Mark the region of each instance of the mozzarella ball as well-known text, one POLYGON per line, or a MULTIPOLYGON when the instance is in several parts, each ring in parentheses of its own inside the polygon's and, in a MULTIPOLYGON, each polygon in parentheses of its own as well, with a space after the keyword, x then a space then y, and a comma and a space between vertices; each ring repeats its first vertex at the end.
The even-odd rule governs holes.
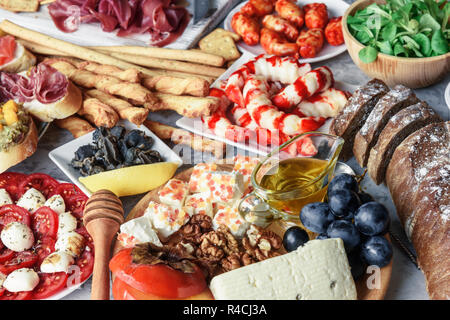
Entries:
POLYGON ((33 188, 30 188, 30 189, 26 191, 17 203, 17 205, 22 207, 33 213, 36 211, 45 204, 46 200, 42 193, 37 190, 33 188))
POLYGON ((65 252, 73 256, 79 256, 82 252, 84 248, 84 237, 74 231, 69 232, 58 235, 58 238, 55 244, 55 250, 65 252))
POLYGON ((5 246, 9 249, 13 251, 18 252, 24 251, 29 249, 33 246, 34 242, 34 236, 32 230, 26 225, 22 223, 18 222, 11 222, 4 227, 0 235, 1 240, 5 246))
POLYGON ((57 213, 60 214, 64 213, 66 208, 64 200, 60 195, 55 195, 46 200, 44 206, 48 207, 57 213))
POLYGON ((39 277, 37 273, 33 269, 27 268, 22 268, 14 271, 9 274, 3 284, 3 287, 10 292, 32 291, 39 283, 39 277))
POLYGON ((65 233, 67 233, 73 231, 77 228, 77 219, 68 212, 64 212, 59 215, 58 235, 65 233))
POLYGON ((13 204, 13 202, 9 194, 5 189, 1 188, 0 189, 0 206, 6 205, 9 204, 13 204))
POLYGON ((57 251, 51 254, 44 259, 40 267, 41 272, 46 273, 63 272, 67 273, 70 265, 74 264, 74 258, 69 254, 65 252, 57 251))

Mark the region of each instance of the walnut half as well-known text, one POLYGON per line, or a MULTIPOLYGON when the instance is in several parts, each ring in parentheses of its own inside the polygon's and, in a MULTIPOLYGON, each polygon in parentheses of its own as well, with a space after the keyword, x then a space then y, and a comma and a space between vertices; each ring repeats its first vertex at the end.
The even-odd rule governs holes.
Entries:
POLYGON ((246 235, 242 240, 242 244, 247 254, 257 261, 260 261, 273 257, 280 255, 276 251, 280 249, 282 245, 282 240, 280 236, 273 232, 262 228, 255 225, 251 225, 246 235))

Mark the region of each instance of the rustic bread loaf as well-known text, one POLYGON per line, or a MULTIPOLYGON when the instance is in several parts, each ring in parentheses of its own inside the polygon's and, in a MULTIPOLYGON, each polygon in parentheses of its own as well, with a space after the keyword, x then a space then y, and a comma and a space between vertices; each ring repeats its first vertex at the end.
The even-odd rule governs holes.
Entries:
POLYGON ((361 167, 366 167, 370 152, 370 151, 377 142, 379 135, 391 117, 404 108, 420 101, 419 100, 411 89, 401 85, 397 85, 380 99, 370 113, 366 121, 357 134, 354 141, 353 150, 354 156, 361 167))
POLYGON ((448 159, 450 152, 450 121, 445 122, 433 123, 415 132, 409 136, 396 148, 386 171, 386 184, 389 189, 399 217, 403 226, 414 210, 414 197, 421 182, 427 175, 430 170, 443 165, 443 159, 448 159))
POLYGON ((414 200, 414 209, 413 213, 407 221, 405 226, 416 250, 418 257, 418 263, 426 278, 426 282, 427 290, 431 299, 450 299, 450 160, 448 157, 442 160, 442 164, 431 169, 427 175, 420 184, 417 190, 414 200))
MULTIPOLYGON (((367 164, 369 175, 376 184, 381 184, 384 180, 387 167, 396 148, 408 135, 431 123, 443 121, 425 102, 420 102, 402 110, 389 119, 386 125, 380 134, 377 143, 370 151, 370 155, 367 164)), ((357 142, 355 141, 354 151, 357 142)))
POLYGON ((374 107, 381 97, 387 93, 389 89, 383 81, 376 79, 372 79, 371 81, 356 90, 343 109, 333 120, 330 127, 330 133, 342 137, 345 141, 340 157, 344 161, 349 159, 352 155, 352 151, 355 135, 360 130, 374 107))

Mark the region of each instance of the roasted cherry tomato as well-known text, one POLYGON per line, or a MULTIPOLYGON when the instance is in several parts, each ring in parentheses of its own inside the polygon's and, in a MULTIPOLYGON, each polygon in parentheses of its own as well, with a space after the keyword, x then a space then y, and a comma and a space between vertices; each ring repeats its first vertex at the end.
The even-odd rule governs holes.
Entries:
POLYGON ((157 265, 133 264, 131 254, 132 248, 122 250, 116 254, 110 262, 110 269, 117 277, 135 289, 161 297, 170 299, 179 298, 184 298, 199 294, 206 288, 206 281, 201 269, 197 267, 193 273, 185 273, 162 264, 157 265))
POLYGON ((334 46, 338 46, 344 43, 343 33, 342 28, 342 17, 337 17, 339 18, 334 18, 330 20, 325 29, 325 35, 326 39, 329 44, 334 46))
POLYGON ((68 275, 64 272, 60 272, 56 273, 42 273, 39 275, 40 281, 33 291, 32 298, 34 300, 39 300, 47 298, 57 293, 67 286, 66 285, 68 275))
POLYGON ((22 181, 26 176, 27 175, 19 173, 11 172, 5 172, 0 174, 0 188, 4 189, 8 192, 11 197, 13 201, 17 201, 20 197, 20 191, 19 186, 22 181))
POLYGON ((45 237, 49 237, 56 238, 57 236, 59 219, 57 213, 51 209, 47 207, 41 207, 31 217, 32 221, 31 223, 31 227, 37 239, 41 239, 45 237))
POLYGON ((304 6, 303 9, 305 12, 305 24, 308 29, 312 29, 317 28, 324 29, 328 22, 328 17, 327 6, 322 3, 312 3, 304 6))
POLYGON ((66 203, 70 197, 77 195, 84 194, 76 185, 69 183, 62 183, 58 185, 58 186, 55 190, 54 195, 58 194, 62 196, 66 203))
POLYGON ((33 188, 37 189, 39 191, 47 198, 54 194, 55 191, 59 184, 57 181, 48 175, 40 173, 35 173, 29 175, 23 179, 19 186, 20 194, 23 195, 28 189, 33 188))
POLYGON ((319 53, 323 46, 324 42, 324 34, 322 29, 311 29, 306 31, 302 30, 296 42, 299 48, 300 55, 304 58, 313 58, 319 53))
POLYGON ((55 245, 56 241, 53 237, 46 236, 41 239, 40 238, 34 248, 34 252, 38 255, 38 265, 42 265, 41 264, 46 257, 55 251, 55 245))
POLYGON ((5 291, 0 297, 0 300, 31 300, 32 295, 32 291, 14 292, 5 291))
POLYGON ((23 268, 30 268, 34 266, 38 259, 37 255, 30 251, 21 251, 23 252, 15 253, 12 259, 11 259, 1 264, 0 265, 0 272, 6 274, 8 274, 15 270, 23 268))
POLYGON ((5 205, 0 207, 0 230, 6 225, 9 223, 14 222, 20 222, 25 224, 29 226, 31 221, 30 214, 27 210, 21 207, 16 205, 11 204, 9 205, 5 205))
POLYGON ((83 216, 83 212, 88 198, 87 196, 83 194, 78 194, 80 195, 76 195, 69 197, 66 201, 66 210, 71 212, 75 217, 81 219, 83 216))

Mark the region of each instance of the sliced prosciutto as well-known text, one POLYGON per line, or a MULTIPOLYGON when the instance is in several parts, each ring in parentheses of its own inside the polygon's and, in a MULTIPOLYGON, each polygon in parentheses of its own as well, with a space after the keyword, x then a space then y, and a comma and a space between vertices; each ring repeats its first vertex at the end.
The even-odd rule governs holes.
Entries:
POLYGON ((150 34, 150 45, 163 46, 174 41, 183 32, 189 21, 189 15, 187 11, 184 7, 175 5, 173 0, 58 0, 48 6, 50 15, 58 29, 64 32, 75 32, 81 23, 99 22, 103 31, 110 32, 117 30, 117 36, 127 36, 131 34, 141 34, 146 33, 150 34))
POLYGON ((0 37, 0 65, 3 65, 13 60, 15 56, 16 46, 16 42, 14 38, 14 37, 7 35, 9 36, 0 37))

